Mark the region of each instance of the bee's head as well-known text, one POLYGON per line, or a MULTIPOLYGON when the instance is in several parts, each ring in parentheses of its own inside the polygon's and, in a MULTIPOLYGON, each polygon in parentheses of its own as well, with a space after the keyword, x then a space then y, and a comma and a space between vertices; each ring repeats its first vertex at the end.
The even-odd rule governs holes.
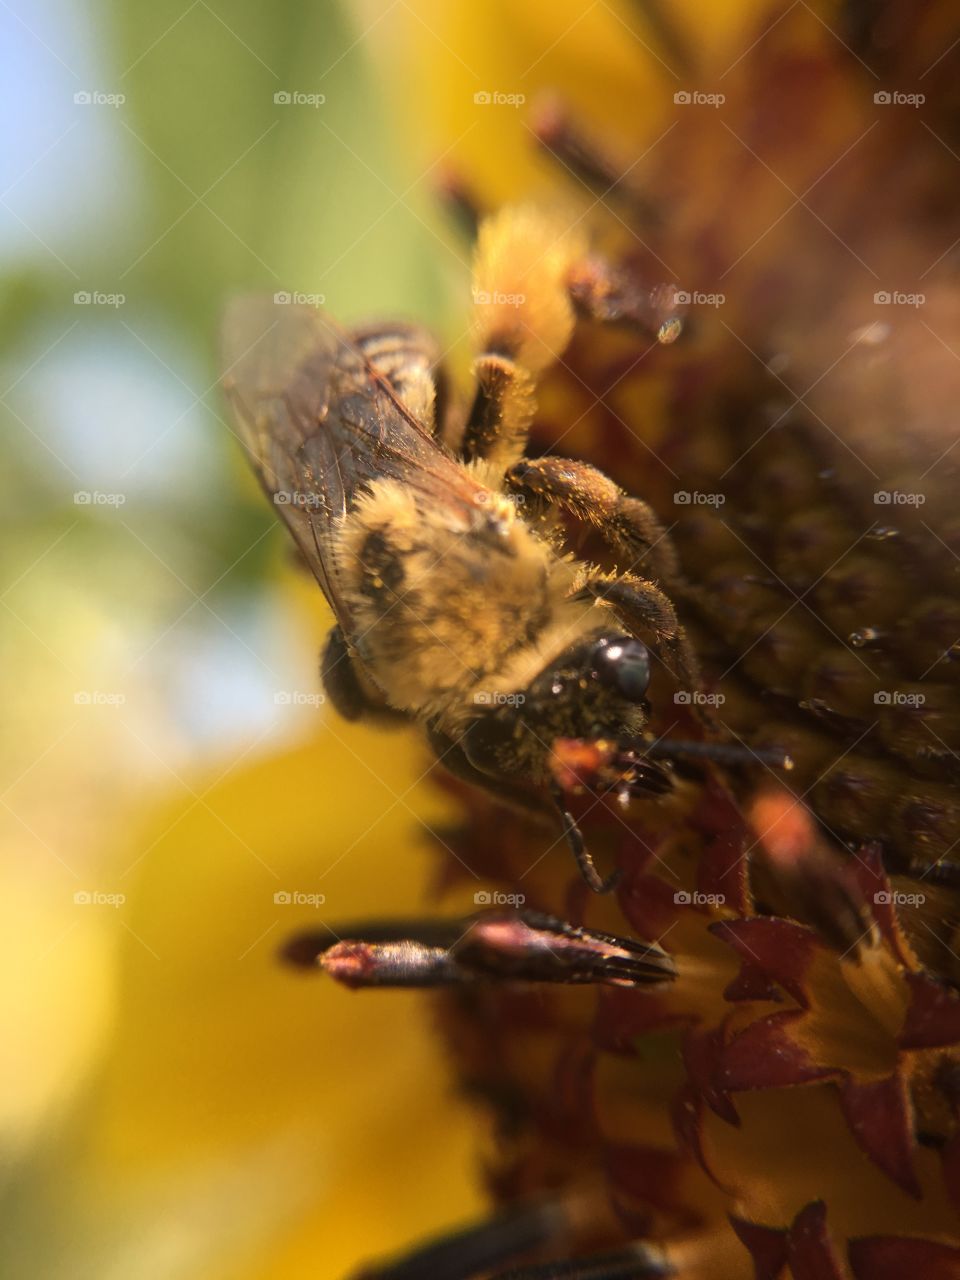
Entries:
POLYGON ((651 677, 651 655, 642 642, 626 634, 612 631, 597 634, 578 642, 559 654, 533 681, 528 692, 526 711, 541 714, 561 736, 580 737, 611 736, 623 731, 632 731, 645 721, 649 709, 646 696, 651 677))
POLYGON ((559 739, 580 739, 588 741, 634 739, 642 730, 650 713, 646 695, 651 676, 651 654, 645 645, 632 636, 613 630, 594 632, 555 655, 522 691, 504 697, 500 705, 487 709, 475 719, 463 741, 468 760, 479 769, 529 781, 546 779, 551 745, 559 739))

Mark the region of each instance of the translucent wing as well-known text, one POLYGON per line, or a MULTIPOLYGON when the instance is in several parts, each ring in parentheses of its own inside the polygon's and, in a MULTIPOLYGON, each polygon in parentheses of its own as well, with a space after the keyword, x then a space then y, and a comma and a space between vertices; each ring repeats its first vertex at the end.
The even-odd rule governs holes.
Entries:
POLYGON ((435 506, 460 508, 461 517, 476 513, 478 487, 431 433, 429 386, 436 353, 432 340, 419 328, 401 325, 367 326, 353 335, 345 333, 323 313, 311 307, 277 304, 268 298, 241 298, 229 307, 223 328, 223 386, 234 409, 240 433, 259 478, 294 537, 343 627, 350 633, 350 612, 338 583, 333 544, 340 523, 373 481, 390 477, 435 506))

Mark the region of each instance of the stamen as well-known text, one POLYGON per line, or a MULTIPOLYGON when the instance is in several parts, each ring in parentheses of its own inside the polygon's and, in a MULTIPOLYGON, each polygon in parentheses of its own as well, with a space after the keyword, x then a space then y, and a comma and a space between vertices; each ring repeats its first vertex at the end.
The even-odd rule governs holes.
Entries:
POLYGON ((445 948, 427 946, 414 940, 383 943, 373 943, 360 940, 346 940, 335 945, 325 952, 320 961, 321 967, 333 978, 344 985, 353 988, 382 987, 403 987, 422 988, 463 982, 465 976, 445 948))
POLYGON ((674 962, 660 947, 577 926, 544 914, 529 911, 518 913, 488 913, 478 917, 453 951, 457 961, 482 977, 576 984, 598 983, 608 985, 633 987, 668 981, 677 976, 674 962))
POLYGON ((854 648, 879 648, 889 641, 890 633, 871 626, 867 626, 851 632, 847 640, 854 648))
POLYGON ((671 777, 663 770, 645 759, 641 752, 610 739, 581 739, 559 738, 554 741, 549 762, 552 777, 563 793, 578 794, 585 790, 614 791, 621 800, 633 795, 658 795, 667 793, 672 787, 671 777))
POLYGON ((490 911, 455 921, 409 921, 404 936, 397 936, 397 927, 377 924, 300 935, 285 946, 284 955, 301 966, 318 967, 339 982, 352 988, 387 987, 425 988, 478 981, 586 984, 637 987, 671 981, 677 974, 672 958, 658 946, 579 926, 539 912, 490 911))
POLYGON ((453 170, 447 170, 441 175, 437 188, 440 198, 465 238, 475 241, 481 217, 480 207, 473 194, 460 174, 453 170))
POLYGON ((281 946, 280 955, 283 960, 296 967, 312 969, 322 967, 325 955, 333 948, 342 942, 361 938, 368 944, 404 942, 413 939, 426 948, 448 949, 457 939, 461 931, 453 921, 402 918, 394 921, 361 921, 343 925, 336 929, 328 927, 304 930, 292 936, 281 946))
POLYGON ((690 42, 672 14, 668 12, 661 0, 634 0, 644 18, 649 32, 660 47, 664 60, 669 64, 669 68, 674 74, 681 73, 689 75, 694 69, 696 61, 690 42))
POLYGON ((625 173, 623 166, 605 152, 594 140, 576 126, 560 101, 554 98, 541 103, 534 117, 533 130, 540 144, 600 197, 614 199, 626 205, 638 223, 651 225, 659 221, 654 208, 632 173, 625 173))
POLYGON ((807 808, 786 790, 765 790, 751 805, 750 818, 758 837, 761 861, 771 878, 773 891, 780 895, 794 917, 814 927, 828 945, 843 955, 853 954, 874 940, 876 927, 848 861, 821 837, 807 808))

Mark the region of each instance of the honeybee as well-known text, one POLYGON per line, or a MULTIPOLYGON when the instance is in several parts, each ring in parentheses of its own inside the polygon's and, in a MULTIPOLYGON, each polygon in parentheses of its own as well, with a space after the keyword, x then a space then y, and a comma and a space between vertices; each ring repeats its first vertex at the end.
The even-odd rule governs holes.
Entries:
POLYGON ((481 227, 475 279, 481 352, 474 361, 475 397, 460 421, 437 410, 438 348, 429 334, 412 324, 374 325, 344 331, 318 309, 246 298, 233 303, 225 320, 225 388, 255 470, 316 577, 337 620, 322 651, 321 670, 327 694, 343 717, 416 721, 446 768, 508 801, 532 809, 554 808, 590 888, 606 890, 568 808, 556 766, 557 745, 572 742, 598 747, 603 766, 595 772, 623 795, 664 790, 670 783, 643 740, 652 663, 664 661, 682 688, 697 688, 696 664, 665 591, 633 568, 641 561, 665 578, 677 572, 674 551, 650 508, 584 462, 555 458, 523 459, 523 449, 534 410, 534 378, 568 340, 574 319, 567 281, 582 252, 537 215, 521 211, 481 227), (625 568, 611 573, 572 557, 564 545, 559 510, 591 523, 625 563, 625 568), (516 283, 512 263, 537 257, 541 266, 516 283))

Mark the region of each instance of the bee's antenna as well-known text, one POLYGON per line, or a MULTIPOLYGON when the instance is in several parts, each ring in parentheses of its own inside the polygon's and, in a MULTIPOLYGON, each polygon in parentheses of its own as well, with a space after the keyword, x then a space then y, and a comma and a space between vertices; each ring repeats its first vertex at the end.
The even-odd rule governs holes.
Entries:
POLYGON ((795 766, 790 754, 780 748, 754 748, 743 745, 665 739, 643 744, 640 748, 643 755, 653 758, 700 758, 724 764, 762 764, 789 771, 795 766))

